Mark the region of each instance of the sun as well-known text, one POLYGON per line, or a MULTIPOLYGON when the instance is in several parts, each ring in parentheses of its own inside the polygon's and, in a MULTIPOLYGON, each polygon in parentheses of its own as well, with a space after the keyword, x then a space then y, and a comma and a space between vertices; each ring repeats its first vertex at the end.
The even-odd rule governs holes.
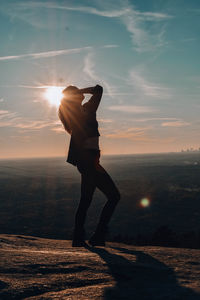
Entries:
POLYGON ((65 87, 57 86, 50 86, 46 87, 44 95, 45 98, 51 106, 56 106, 57 108, 60 104, 60 102, 63 96, 62 91, 64 88, 65 87))

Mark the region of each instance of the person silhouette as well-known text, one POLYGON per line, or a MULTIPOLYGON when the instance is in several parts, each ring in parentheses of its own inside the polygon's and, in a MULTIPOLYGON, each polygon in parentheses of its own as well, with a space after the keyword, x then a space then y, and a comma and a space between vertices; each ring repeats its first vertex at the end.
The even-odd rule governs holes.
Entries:
POLYGON ((89 244, 92 246, 105 246, 105 238, 108 227, 108 224, 113 214, 115 208, 120 198, 120 194, 114 182, 105 170, 100 164, 99 134, 98 125, 96 118, 96 114, 103 92, 103 88, 99 85, 95 85, 97 86, 79 89, 75 86, 69 86, 63 90, 63 97, 58 112, 59 117, 65 129, 71 136, 67 160, 67 162, 77 167, 78 170, 81 174, 81 197, 75 217, 75 224, 74 228, 72 246, 77 247, 86 246, 84 225, 88 209, 92 201, 93 195, 96 188, 100 189, 108 199, 101 213, 99 221, 96 229, 89 240, 89 244), (81 104, 85 97, 84 94, 92 94, 91 98, 85 104, 81 104))

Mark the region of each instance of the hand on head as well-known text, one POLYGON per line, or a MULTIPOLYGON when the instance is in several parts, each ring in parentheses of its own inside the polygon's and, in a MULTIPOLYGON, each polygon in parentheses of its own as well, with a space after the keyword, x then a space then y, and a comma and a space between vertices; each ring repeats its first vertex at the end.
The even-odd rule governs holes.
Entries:
POLYGON ((83 101, 84 97, 83 93, 75 86, 69 85, 71 86, 66 87, 62 92, 64 96, 65 99, 67 100, 76 101, 74 102, 79 102, 81 103, 83 101))

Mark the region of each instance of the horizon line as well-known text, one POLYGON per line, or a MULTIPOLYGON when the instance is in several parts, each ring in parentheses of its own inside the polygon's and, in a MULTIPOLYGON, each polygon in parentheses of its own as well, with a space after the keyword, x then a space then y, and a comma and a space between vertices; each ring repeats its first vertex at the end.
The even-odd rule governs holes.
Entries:
MULTIPOLYGON (((160 152, 153 152, 131 153, 113 154, 101 154, 101 157, 108 156, 128 156, 145 155, 153 155, 164 154, 162 155, 171 154, 182 154, 182 153, 186 154, 190 153, 195 153, 200 152, 200 150, 189 151, 185 150, 181 150, 179 151, 160 152)), ((19 159, 17 160, 24 159, 43 159, 58 158, 62 158, 66 159, 67 156, 58 155, 56 156, 27 156, 21 157, 23 156, 11 157, 0 157, 0 161, 5 160, 10 160, 19 159)))

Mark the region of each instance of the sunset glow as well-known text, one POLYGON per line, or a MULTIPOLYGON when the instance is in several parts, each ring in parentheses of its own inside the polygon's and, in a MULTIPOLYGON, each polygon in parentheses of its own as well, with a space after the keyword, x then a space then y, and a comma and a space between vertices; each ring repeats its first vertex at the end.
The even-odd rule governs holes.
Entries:
POLYGON ((45 98, 51 106, 55 106, 58 107, 63 96, 62 92, 63 88, 64 87, 56 86, 51 86, 47 87, 44 94, 45 98))
MULTIPOLYGON (((1 0, 0 10, 1 16, 1 26, 4 30, 1 36, 2 49, 0 55, 0 109, 1 145, 0 158, 47 156, 63 156, 65 147, 62 126, 58 116, 58 108, 62 95, 62 90, 71 84, 81 89, 94 86, 98 84, 103 87, 103 95, 97 113, 100 135, 100 146, 103 155, 142 154, 186 151, 190 149, 200 149, 199 136, 199 97, 200 91, 199 44, 199 0, 166 1, 150 0, 146 1, 132 0, 123 1, 119 0, 108 1, 104 0, 85 1, 81 0, 73 1, 50 0, 44 1, 1 0)), ((91 95, 86 93, 83 104, 89 100, 91 95)))

